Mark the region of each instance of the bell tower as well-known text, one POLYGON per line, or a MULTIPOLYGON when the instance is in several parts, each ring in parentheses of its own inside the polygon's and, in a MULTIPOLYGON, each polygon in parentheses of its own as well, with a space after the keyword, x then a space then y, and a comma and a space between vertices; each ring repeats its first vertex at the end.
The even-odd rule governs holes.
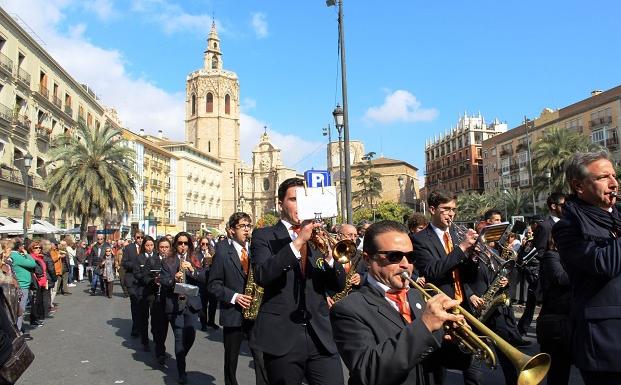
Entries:
POLYGON ((223 69, 222 52, 215 22, 213 22, 207 41, 207 48, 204 53, 204 59, 203 68, 191 72, 186 79, 185 127, 186 141, 193 143, 195 147, 204 152, 218 158, 222 161, 222 175, 221 186, 223 195, 221 201, 223 216, 226 218, 236 210, 237 198, 236 194, 237 176, 240 160, 239 147, 240 133, 239 82, 237 76, 234 72, 223 69))

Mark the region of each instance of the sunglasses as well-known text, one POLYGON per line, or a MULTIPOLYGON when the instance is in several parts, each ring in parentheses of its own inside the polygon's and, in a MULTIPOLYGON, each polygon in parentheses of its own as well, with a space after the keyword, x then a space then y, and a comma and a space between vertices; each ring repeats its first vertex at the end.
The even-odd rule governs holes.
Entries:
POLYGON ((143 239, 143 237, 141 236, 135 236, 135 239, 143 239))
POLYGON ((207 243, 203 243, 205 242, 201 243, 201 246, 206 246, 209 244, 207 243))
POLYGON ((33 249, 42 249, 42 247, 40 246, 34 246, 33 249))
POLYGON ((189 242, 188 241, 178 241, 177 244, 177 246, 182 245, 187 245, 185 246, 189 245, 189 242))
POLYGON ((400 263, 405 256, 409 264, 414 264, 414 251, 404 252, 402 251, 392 250, 389 251, 377 251, 375 255, 382 255, 386 257, 384 258, 390 262, 388 263, 395 264, 400 263))

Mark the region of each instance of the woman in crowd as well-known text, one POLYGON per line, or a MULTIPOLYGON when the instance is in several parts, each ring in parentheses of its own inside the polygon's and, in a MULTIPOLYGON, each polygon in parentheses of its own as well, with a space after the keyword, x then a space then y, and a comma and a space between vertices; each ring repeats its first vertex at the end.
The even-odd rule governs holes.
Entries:
POLYGON ((75 287, 75 281, 76 273, 75 275, 76 266, 76 262, 75 258, 76 256, 75 241, 71 235, 65 236, 64 241, 66 244, 66 250, 67 254, 66 259, 66 265, 68 268, 68 282, 67 287, 75 287))
POLYGON ((55 265, 51 255, 52 245, 49 240, 44 239, 39 242, 42 248, 42 252, 43 258, 46 264, 46 271, 48 286, 49 306, 46 310, 46 316, 48 316, 50 312, 52 312, 56 310, 53 304, 56 294, 56 286, 57 278, 55 270, 55 265))
POLYGON ((42 252, 42 248, 39 241, 34 241, 30 243, 28 250, 31 256, 40 267, 31 278, 37 282, 31 286, 33 288, 30 315, 30 325, 36 327, 43 326, 43 320, 45 317, 47 308, 49 308, 49 304, 46 304, 45 297, 46 299, 48 291, 47 272, 47 267, 42 252))
POLYGON ((84 278, 84 265, 86 258, 86 241, 82 240, 77 244, 76 253, 76 259, 78 279, 78 282, 82 282, 84 278))
POLYGON ((22 331, 24 313, 30 296, 30 289, 32 273, 36 263, 34 259, 25 252, 22 241, 18 239, 14 243, 13 251, 10 254, 10 258, 22 295, 20 302, 20 313, 17 319, 16 325, 18 329, 22 331))
POLYGON ((100 266, 105 284, 105 294, 108 298, 112 298, 113 287, 116 271, 115 257, 114 256, 111 247, 106 247, 100 266))
POLYGON ((67 244, 63 239, 57 245, 61 263, 61 270, 59 290, 63 295, 71 295, 68 285, 69 281, 69 268, 67 248, 67 244))
POLYGON ((117 274, 125 297, 129 296, 126 285, 125 284, 125 270, 123 266, 122 267, 123 255, 123 249, 117 249, 114 254, 115 254, 115 263, 117 267, 117 274))
POLYGON ((206 331, 208 326, 219 330, 219 326, 215 323, 215 315, 217 307, 217 300, 207 291, 207 282, 209 278, 209 273, 213 260, 214 249, 210 250, 210 238, 203 236, 199 238, 197 243, 198 247, 195 252, 195 255, 197 259, 201 264, 205 272, 205 276, 206 282, 199 285, 199 291, 202 309, 199 316, 201 327, 201 331, 206 331))
POLYGON ((165 300, 165 310, 175 337, 175 353, 178 375, 178 383, 183 384, 187 383, 186 364, 186 357, 194 342, 198 318, 198 314, 201 309, 201 301, 198 295, 179 294, 175 293, 175 285, 180 282, 198 286, 199 282, 205 282, 205 275, 198 260, 193 253, 193 243, 190 234, 186 232, 180 232, 174 237, 173 248, 174 252, 162 262, 162 269, 160 279, 165 300))
POLYGON ((10 257, 14 244, 13 240, 9 239, 2 239, 0 242, 0 285, 2 288, 2 292, 9 306, 8 308, 10 312, 11 322, 15 325, 19 311, 19 307, 21 294, 21 291, 10 262, 10 257))

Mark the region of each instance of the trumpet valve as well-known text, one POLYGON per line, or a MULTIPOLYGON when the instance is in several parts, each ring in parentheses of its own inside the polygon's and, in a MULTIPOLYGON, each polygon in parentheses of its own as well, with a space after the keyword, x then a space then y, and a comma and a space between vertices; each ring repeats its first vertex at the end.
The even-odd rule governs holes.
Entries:
POLYGON ((346 264, 350 262, 350 258, 345 255, 341 255, 337 260, 338 262, 342 264, 346 264))

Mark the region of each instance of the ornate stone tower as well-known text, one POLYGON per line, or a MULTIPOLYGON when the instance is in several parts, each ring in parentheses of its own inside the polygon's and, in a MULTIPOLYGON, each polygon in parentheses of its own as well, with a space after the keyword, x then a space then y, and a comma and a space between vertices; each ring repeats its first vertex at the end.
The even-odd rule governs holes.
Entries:
POLYGON ((204 54, 204 67, 189 74, 186 80, 186 110, 185 115, 186 141, 193 143, 196 148, 218 158, 222 161, 222 213, 225 219, 236 210, 238 199, 236 195, 237 187, 237 177, 240 160, 239 142, 240 138, 239 84, 237 76, 234 72, 223 70, 222 54, 216 26, 214 22, 207 40, 207 48, 204 54))

